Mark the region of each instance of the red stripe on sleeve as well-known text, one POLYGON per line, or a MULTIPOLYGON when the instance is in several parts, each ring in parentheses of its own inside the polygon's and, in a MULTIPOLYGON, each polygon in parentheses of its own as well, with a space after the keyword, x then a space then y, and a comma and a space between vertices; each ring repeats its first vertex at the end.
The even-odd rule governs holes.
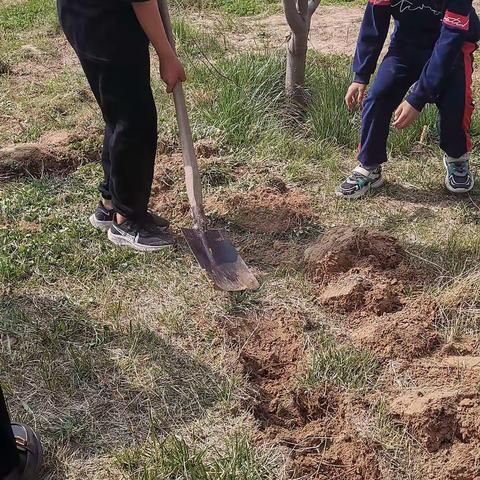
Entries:
POLYGON ((369 3, 375 6, 390 6, 391 4, 391 0, 369 0, 369 3))
POLYGON ((447 10, 443 19, 443 23, 449 27, 467 31, 469 30, 469 16, 465 16, 455 13, 451 12, 447 10))

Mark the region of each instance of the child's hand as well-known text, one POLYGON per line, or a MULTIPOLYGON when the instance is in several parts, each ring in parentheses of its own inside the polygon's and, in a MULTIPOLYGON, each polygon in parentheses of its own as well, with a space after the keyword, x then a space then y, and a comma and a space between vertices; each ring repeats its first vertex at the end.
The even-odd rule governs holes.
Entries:
POLYGON ((420 112, 417 110, 406 101, 403 101, 400 105, 395 112, 394 117, 393 127, 398 129, 402 129, 410 126, 419 116, 420 112))
POLYGON ((160 75, 162 79, 166 84, 167 88, 166 89, 167 93, 171 93, 174 89, 178 82, 183 82, 186 80, 186 76, 184 68, 182 64, 176 55, 172 53, 173 54, 160 58, 160 75))
POLYGON ((353 108, 355 104, 362 105, 365 95, 367 85, 359 83, 353 82, 349 88, 346 95, 345 100, 346 104, 349 109, 353 108))

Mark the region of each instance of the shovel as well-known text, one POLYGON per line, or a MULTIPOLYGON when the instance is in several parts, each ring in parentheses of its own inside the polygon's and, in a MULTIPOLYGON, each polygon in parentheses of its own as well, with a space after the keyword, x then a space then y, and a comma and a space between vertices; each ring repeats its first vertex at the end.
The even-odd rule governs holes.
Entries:
MULTIPOLYGON (((187 112, 183 87, 180 82, 174 89, 174 98, 184 163, 185 176, 187 191, 194 223, 194 227, 190 229, 182 229, 184 235, 189 246, 201 267, 205 270, 219 289, 226 291, 239 291, 249 289, 257 289, 259 286, 258 282, 236 250, 224 230, 209 229, 203 208, 203 201, 200 176, 193 141, 190 123, 187 112)), ((159 7, 165 29, 169 40, 173 48, 175 48, 170 17, 166 0, 159 0, 159 7)))

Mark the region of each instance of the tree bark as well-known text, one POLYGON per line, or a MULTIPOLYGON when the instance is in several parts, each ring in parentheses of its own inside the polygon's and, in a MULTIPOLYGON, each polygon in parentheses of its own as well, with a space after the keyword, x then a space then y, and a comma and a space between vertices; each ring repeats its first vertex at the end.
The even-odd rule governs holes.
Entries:
POLYGON ((311 19, 321 0, 283 0, 284 7, 286 18, 291 30, 287 46, 286 90, 286 94, 293 104, 295 106, 304 108, 306 104, 305 83, 306 58, 308 46, 308 38, 310 30, 311 19))
POLYGON ((303 34, 298 35, 292 32, 289 39, 287 47, 286 87, 286 93, 289 99, 295 104, 300 106, 304 106, 306 102, 305 89, 305 79, 306 61, 308 36, 303 34))

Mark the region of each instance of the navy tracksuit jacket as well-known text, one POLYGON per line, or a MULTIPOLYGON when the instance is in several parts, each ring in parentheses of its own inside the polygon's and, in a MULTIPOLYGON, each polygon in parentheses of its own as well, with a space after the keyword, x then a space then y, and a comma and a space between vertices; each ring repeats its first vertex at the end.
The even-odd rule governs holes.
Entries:
POLYGON ((387 160, 387 140, 392 114, 404 98, 420 112, 427 103, 435 103, 439 109, 440 146, 449 157, 458 158, 471 150, 471 142, 469 132, 473 106, 471 86, 473 65, 473 53, 480 38, 480 22, 470 0, 369 0, 361 28, 353 64, 356 82, 367 84, 375 69, 389 29, 390 21, 393 16, 395 24, 389 49, 380 67, 363 105, 361 141, 359 149, 359 162, 365 166, 379 165, 387 160))

